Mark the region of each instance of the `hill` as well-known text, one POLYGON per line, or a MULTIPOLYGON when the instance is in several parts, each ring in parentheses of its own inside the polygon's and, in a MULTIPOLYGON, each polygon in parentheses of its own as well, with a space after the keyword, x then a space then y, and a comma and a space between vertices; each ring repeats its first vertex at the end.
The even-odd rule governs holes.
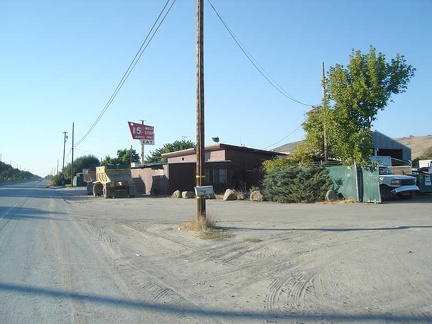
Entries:
MULTIPOLYGON (((418 157, 427 149, 432 146, 432 135, 425 136, 411 136, 399 138, 393 138, 398 142, 411 148, 411 158, 414 159, 418 157)), ((289 153, 287 152, 292 152, 297 145, 304 141, 299 141, 297 142, 292 142, 273 149, 273 151, 280 152, 289 153)))
POLYGON ((399 138, 395 138, 396 141, 411 148, 412 155, 412 159, 416 158, 424 152, 427 148, 432 147, 432 135, 428 135, 426 136, 412 136, 399 138))

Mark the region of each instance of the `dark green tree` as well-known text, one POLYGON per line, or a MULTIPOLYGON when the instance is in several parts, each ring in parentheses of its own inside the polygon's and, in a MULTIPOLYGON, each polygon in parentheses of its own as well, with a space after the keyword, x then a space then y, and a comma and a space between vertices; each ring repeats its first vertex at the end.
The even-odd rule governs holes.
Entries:
POLYGON ((71 183, 71 173, 74 177, 78 173, 82 173, 82 169, 90 169, 95 167, 100 166, 100 162, 98 158, 92 155, 85 155, 75 159, 73 165, 73 170, 71 170, 71 163, 69 163, 58 173, 60 174, 55 175, 51 181, 53 185, 60 185, 68 183, 71 183))
POLYGON ((10 165, 0 161, 0 181, 8 180, 11 181, 27 181, 40 179, 41 178, 27 171, 23 171, 18 169, 19 168, 14 168, 10 165))
POLYGON ((139 154, 134 150, 136 149, 120 149, 118 150, 117 151, 117 157, 113 158, 109 156, 107 156, 102 160, 101 165, 118 165, 125 164, 129 165, 131 161, 132 162, 136 162, 140 161, 140 159, 139 154))
POLYGON ((166 162, 167 160, 168 159, 162 157, 162 154, 172 152, 183 150, 195 147, 195 143, 191 141, 187 140, 177 140, 172 143, 169 143, 162 146, 162 148, 157 149, 153 151, 150 151, 150 154, 146 156, 146 162, 152 163, 159 162, 166 162))

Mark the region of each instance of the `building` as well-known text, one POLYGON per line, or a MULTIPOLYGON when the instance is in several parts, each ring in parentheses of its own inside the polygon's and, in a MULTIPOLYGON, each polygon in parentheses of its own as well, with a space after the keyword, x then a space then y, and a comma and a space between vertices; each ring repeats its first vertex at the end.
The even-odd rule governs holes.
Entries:
MULTIPOLYGON (((223 193, 227 188, 238 189, 245 189, 258 184, 263 178, 262 163, 266 160, 272 159, 283 154, 276 152, 218 143, 214 145, 205 147, 205 162, 204 166, 205 180, 204 185, 213 185, 215 193, 223 193)), ((137 183, 139 192, 157 195, 170 195, 176 190, 185 191, 194 189, 195 185, 196 159, 196 153, 195 149, 189 149, 163 154, 162 156, 167 159, 167 163, 159 163, 149 164, 132 169, 132 175, 137 183)))
POLYGON ((392 165, 401 165, 405 164, 411 160, 411 149, 405 145, 375 130, 372 134, 374 145, 373 150, 374 156, 389 156, 392 160, 392 165))
MULTIPOLYGON (((372 133, 372 137, 374 145, 371 149, 371 155, 376 156, 384 156, 389 157, 392 161, 392 165, 403 165, 409 163, 411 160, 411 149, 407 146, 375 130, 372 133)), ((275 148, 274 151, 289 154, 294 151, 297 146, 303 142, 303 141, 288 143, 279 147, 275 148)))

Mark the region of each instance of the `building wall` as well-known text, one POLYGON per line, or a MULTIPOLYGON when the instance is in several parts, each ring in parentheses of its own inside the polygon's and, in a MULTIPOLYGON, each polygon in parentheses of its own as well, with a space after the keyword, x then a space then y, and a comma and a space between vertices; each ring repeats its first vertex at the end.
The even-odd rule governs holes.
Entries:
POLYGON ((263 171, 261 169, 262 163, 266 160, 272 159, 278 154, 266 154, 257 152, 241 151, 237 151, 231 150, 226 152, 227 159, 231 161, 233 174, 232 177, 232 181, 233 185, 237 188, 244 186, 249 187, 258 185, 261 180, 263 179, 264 175, 263 171))
MULTIPOLYGON (((222 150, 214 151, 209 151, 205 152, 205 161, 223 161, 226 159, 225 156, 225 150, 221 149, 222 150)), ((181 163, 196 162, 196 153, 192 153, 190 154, 186 154, 182 156, 172 157, 168 158, 168 163, 181 163)))
POLYGON ((222 150, 206 152, 205 157, 205 161, 223 161, 227 160, 226 155, 226 150, 223 150, 222 148, 222 150))
POLYGON ((131 171, 132 177, 137 187, 137 191, 142 194, 163 195, 167 195, 169 191, 169 181, 167 176, 168 172, 168 165, 160 165, 156 166, 152 166, 141 168, 132 168, 131 171))
POLYGON ((186 155, 174 157, 168 158, 168 163, 182 163, 195 162, 196 160, 196 154, 188 154, 190 155, 186 155))
POLYGON ((193 191, 195 186, 195 182, 196 162, 188 163, 173 163, 168 165, 168 177, 170 185, 167 194, 172 194, 175 190, 186 191, 193 191))
MULTIPOLYGON (((242 189, 246 189, 254 185, 258 185, 262 179, 264 174, 261 170, 261 166, 263 161, 274 158, 278 153, 258 151, 241 147, 226 146, 222 146, 218 149, 213 149, 206 151, 205 156, 206 162, 203 167, 206 175, 205 185, 213 185, 215 193, 223 193, 227 188, 242 189)), ((136 179, 138 192, 157 195, 171 195, 175 190, 186 191, 193 191, 195 186, 196 158, 194 151, 189 150, 182 155, 168 158, 168 164, 153 166, 147 166, 143 168, 132 169, 132 176, 136 179)))

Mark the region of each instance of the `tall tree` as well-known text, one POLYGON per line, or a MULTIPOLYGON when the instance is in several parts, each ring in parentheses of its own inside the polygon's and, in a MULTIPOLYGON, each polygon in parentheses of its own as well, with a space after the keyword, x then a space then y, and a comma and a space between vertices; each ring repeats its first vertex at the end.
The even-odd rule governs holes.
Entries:
POLYGON ((320 107, 313 113, 309 111, 304 127, 307 133, 307 144, 320 152, 324 151, 321 147, 324 124, 326 128, 327 140, 330 154, 334 157, 346 162, 366 162, 371 154, 372 144, 372 138, 371 129, 379 111, 384 109, 389 102, 393 102, 392 95, 405 92, 410 79, 414 76, 415 68, 408 64, 403 55, 396 54, 396 57, 387 62, 384 54, 376 52, 375 48, 371 46, 368 54, 363 54, 359 51, 352 51, 347 68, 339 64, 330 68, 325 79, 327 110, 320 107))
MULTIPOLYGON (((73 172, 72 173, 74 177, 77 173, 81 173, 83 169, 93 168, 100 165, 100 162, 98 158, 93 155, 89 154, 91 155, 86 155, 79 157, 74 160, 73 168, 73 172)), ((67 165, 63 168, 59 174, 54 177, 59 183, 63 180, 71 181, 71 163, 67 163, 67 165)))
POLYGON ((191 141, 187 140, 177 140, 172 143, 168 143, 162 146, 162 148, 157 149, 154 151, 150 151, 150 154, 146 156, 146 162, 166 162, 166 158, 163 158, 161 155, 165 153, 173 152, 187 149, 195 147, 195 143, 191 141))

